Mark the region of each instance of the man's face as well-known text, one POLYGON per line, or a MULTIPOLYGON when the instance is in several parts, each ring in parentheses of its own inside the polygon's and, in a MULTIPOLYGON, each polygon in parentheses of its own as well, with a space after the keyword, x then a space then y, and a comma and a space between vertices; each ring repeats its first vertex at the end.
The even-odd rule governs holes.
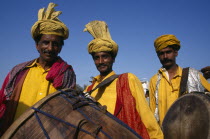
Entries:
POLYGON ((178 51, 177 51, 170 47, 167 47, 157 52, 158 57, 161 63, 164 68, 168 69, 173 66, 176 65, 176 56, 178 56, 178 51))
POLYGON ((42 35, 42 36, 40 40, 36 46, 37 49, 40 54, 40 55, 39 59, 43 62, 52 62, 56 60, 62 48, 62 47, 61 43, 62 39, 60 36, 54 35, 49 35, 46 34, 42 35))
POLYGON ((92 56, 95 63, 97 69, 100 73, 101 75, 105 75, 109 74, 112 70, 112 67, 115 60, 114 59, 111 55, 110 53, 106 52, 96 52, 98 53, 94 53, 92 56))

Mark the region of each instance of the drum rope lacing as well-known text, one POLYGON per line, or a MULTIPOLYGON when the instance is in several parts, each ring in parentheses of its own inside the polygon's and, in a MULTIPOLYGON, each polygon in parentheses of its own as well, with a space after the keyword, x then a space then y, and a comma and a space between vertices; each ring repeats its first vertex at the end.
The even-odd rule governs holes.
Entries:
MULTIPOLYGON (((40 113, 46 116, 56 120, 65 124, 74 128, 76 128, 78 127, 70 123, 56 117, 50 114, 40 110, 36 108, 32 107, 32 109, 36 110, 35 111, 40 113)), ((40 119, 36 113, 33 115, 35 115, 40 125, 41 126, 44 133, 47 138, 50 139, 48 134, 44 128, 40 119)), ((90 135, 91 135, 91 133, 85 130, 81 129, 81 131, 82 131, 90 135)))
MULTIPOLYGON (((86 114, 82 112, 78 106, 76 108, 75 106, 73 107, 78 109, 76 110, 81 113, 86 119, 94 124, 96 124, 86 115, 84 115, 86 114)), ((77 99, 77 101, 76 100, 77 103, 81 101, 81 99, 78 99, 73 95, 72 95, 61 90, 60 90, 63 94, 68 95, 70 97, 77 99)), ((62 97, 66 100, 73 105, 75 105, 75 101, 74 103, 72 102, 68 99, 62 95, 60 96, 62 97)), ((101 129, 99 130, 106 136, 111 139, 112 139, 108 134, 101 129)), ((88 102, 89 106, 91 106, 96 109, 99 110, 98 108, 94 107, 94 105, 90 105, 90 101, 89 104, 88 102)), ((83 105, 87 105, 87 103, 83 103, 83 105)), ((80 97, 83 97, 81 94, 80 97)), ((81 104, 80 106, 82 106, 81 104)))
MULTIPOLYGON (((32 109, 36 111, 34 114, 45 135, 47 139, 51 139, 50 138, 48 134, 44 128, 44 127, 39 117, 36 112, 38 112, 46 116, 56 120, 63 123, 76 129, 78 129, 78 127, 70 123, 58 118, 54 116, 39 109, 32 107, 32 109)), ((79 107, 83 106, 81 105, 75 109, 82 114, 86 119, 94 124, 95 124, 90 118, 81 111, 79 107)), ((84 132, 85 132, 85 133, 95 137, 95 138, 99 138, 98 139, 100 138, 95 134, 95 135, 83 129, 79 129, 84 132)), ((109 135, 100 128, 97 130, 99 130, 98 132, 100 131, 106 136, 110 139, 112 139, 109 135)), ((72 102, 61 94, 60 96, 65 99, 70 103, 72 104, 72 102)), ((69 97, 72 97, 76 99, 76 97, 72 95, 70 95, 68 94, 69 97)), ((61 91, 62 93, 67 95, 67 93, 62 91, 61 91)), ((83 103, 83 105, 87 105, 87 103, 83 103)))
MULTIPOLYGON (((38 121, 39 124, 45 135, 47 139, 51 139, 50 138, 42 123, 38 115, 36 114, 38 113, 34 113, 35 116, 38 121)), ((34 110, 35 110, 35 109, 34 108, 34 110)))

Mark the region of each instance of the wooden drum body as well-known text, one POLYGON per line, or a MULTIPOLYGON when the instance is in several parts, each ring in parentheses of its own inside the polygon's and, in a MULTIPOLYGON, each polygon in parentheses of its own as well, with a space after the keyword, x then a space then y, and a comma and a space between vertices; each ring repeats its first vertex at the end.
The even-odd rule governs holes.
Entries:
POLYGON ((17 119, 12 125, 5 133, 2 137, 4 139, 12 138, 23 139, 39 139, 43 138, 62 139, 72 139, 70 138, 82 139, 80 138, 89 139, 97 138, 104 139, 110 138, 121 139, 136 139, 141 138, 137 133, 123 123, 118 119, 109 113, 99 104, 94 102, 87 99, 82 95, 77 94, 74 90, 66 89, 64 90, 58 91, 44 98, 38 102, 30 109, 17 119))

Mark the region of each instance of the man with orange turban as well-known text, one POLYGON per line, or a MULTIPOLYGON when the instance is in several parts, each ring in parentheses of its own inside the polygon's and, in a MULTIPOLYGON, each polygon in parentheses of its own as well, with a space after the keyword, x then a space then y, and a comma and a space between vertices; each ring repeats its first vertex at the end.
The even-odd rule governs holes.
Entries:
POLYGON ((69 31, 65 24, 58 19, 58 17, 61 13, 61 11, 55 11, 54 8, 57 5, 53 3, 49 3, 48 9, 43 8, 39 10, 38 15, 38 21, 32 26, 31 33, 34 40, 35 40, 36 48, 39 53, 39 57, 33 60, 16 65, 8 74, 5 79, 2 87, 0 91, 0 135, 12 124, 12 122, 16 119, 27 109, 33 105, 38 101, 43 98, 49 94, 54 92, 58 89, 67 88, 75 88, 76 82, 76 76, 71 65, 69 65, 64 61, 58 55, 61 51, 64 44, 64 40, 68 38, 69 31))
POLYGON ((92 21, 86 25, 86 27, 84 31, 88 31, 94 38, 88 45, 88 50, 89 54, 91 54, 97 69, 101 74, 97 76, 92 80, 92 85, 88 86, 84 92, 87 96, 87 92, 90 92, 92 97, 101 104, 107 106, 107 110, 125 123, 129 126, 145 139, 151 138, 152 139, 162 139, 163 135, 161 130, 152 113, 145 98, 143 89, 142 85, 140 81, 134 74, 130 73, 124 73, 117 76, 113 70, 112 67, 118 52, 118 45, 111 38, 107 24, 103 21, 92 21), (104 85, 99 88, 93 89, 98 85, 108 80, 108 84, 104 85))
POLYGON ((185 93, 189 93, 195 91, 203 92, 206 88, 209 92, 210 90, 210 85, 204 77, 196 70, 192 68, 189 68, 187 73, 186 71, 186 76, 184 77, 184 73, 183 69, 179 66, 177 65, 176 60, 177 55, 178 57, 178 52, 180 48, 181 47, 180 42, 176 37, 176 36, 171 34, 167 34, 159 37, 154 41, 154 46, 158 57, 162 66, 158 71, 150 80, 150 89, 149 93, 150 99, 150 107, 160 125, 162 125, 162 123, 167 111, 175 100, 180 96, 185 93), (187 75, 188 79, 187 77, 187 82, 186 84, 180 85, 181 79, 186 78, 187 75), (187 89, 183 92, 179 89, 185 85, 187 89))

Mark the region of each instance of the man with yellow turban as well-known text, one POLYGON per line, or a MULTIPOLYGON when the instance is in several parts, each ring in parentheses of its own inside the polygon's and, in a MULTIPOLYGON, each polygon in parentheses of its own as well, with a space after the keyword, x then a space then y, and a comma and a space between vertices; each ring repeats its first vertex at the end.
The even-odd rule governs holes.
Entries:
POLYGON ((88 96, 89 92, 93 98, 101 104, 107 106, 107 110, 125 123, 137 132, 141 136, 145 139, 151 138, 155 139, 159 139, 163 138, 162 132, 151 111, 145 98, 143 89, 142 85, 140 81, 134 74, 130 73, 124 73, 119 75, 116 75, 112 68, 114 62, 117 55, 118 49, 118 45, 111 38, 107 24, 103 21, 92 21, 86 25, 86 27, 84 31, 88 31, 94 38, 88 45, 88 51, 92 56, 92 57, 97 69, 101 73, 93 79, 92 84, 86 88, 84 92, 88 96), (102 87, 96 88, 95 87, 100 84, 102 87), (106 82, 107 80, 107 84, 101 85, 106 82))
POLYGON ((149 93, 150 99, 150 107, 160 125, 162 125, 162 123, 167 111, 176 99, 185 93, 189 93, 195 91, 204 92, 204 88, 210 91, 210 85, 204 77, 196 70, 192 68, 187 68, 183 69, 179 66, 177 65, 176 60, 177 55, 178 57, 178 52, 180 48, 181 47, 180 42, 176 37, 176 36, 171 34, 167 34, 159 37, 154 41, 154 46, 158 57, 162 66, 158 71, 150 80, 150 89, 149 93), (185 88, 186 86, 186 90, 182 90, 182 88, 185 88), (184 80, 186 80, 186 83, 184 83, 184 80))
POLYGON ((39 57, 33 60, 16 65, 8 74, 5 79, 0 92, 0 128, 1 134, 11 125, 13 121, 19 117, 24 111, 49 94, 54 92, 58 89, 67 88, 75 88, 76 84, 76 76, 71 65, 69 65, 64 61, 58 55, 61 51, 64 44, 64 40, 68 38, 69 31, 65 24, 58 19, 58 17, 61 13, 61 11, 55 11, 54 8, 57 5, 53 3, 49 3, 48 9, 43 8, 39 10, 38 15, 38 21, 32 26, 31 33, 34 40, 35 40, 36 48, 39 53, 39 57))

